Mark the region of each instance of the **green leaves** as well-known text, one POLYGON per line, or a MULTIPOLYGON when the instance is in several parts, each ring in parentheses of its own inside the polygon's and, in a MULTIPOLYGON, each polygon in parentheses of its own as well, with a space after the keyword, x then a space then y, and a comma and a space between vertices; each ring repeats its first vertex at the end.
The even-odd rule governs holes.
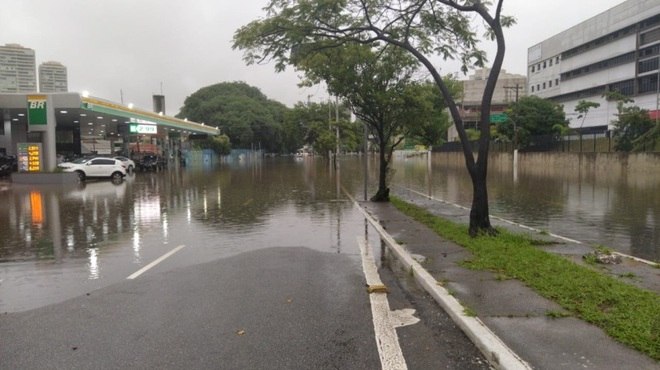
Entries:
POLYGON ((516 139, 519 146, 524 148, 529 142, 530 136, 537 135, 562 134, 568 126, 562 107, 556 103, 534 96, 522 97, 507 110, 508 121, 497 125, 497 131, 512 140, 516 139))
POLYGON ((280 136, 282 120, 286 107, 280 103, 270 100, 258 89, 241 82, 232 82, 230 83, 222 83, 202 88, 187 98, 178 118, 186 118, 220 128, 222 133, 227 135, 231 141, 232 147, 241 148, 260 147, 271 152, 278 152, 280 148, 280 136))

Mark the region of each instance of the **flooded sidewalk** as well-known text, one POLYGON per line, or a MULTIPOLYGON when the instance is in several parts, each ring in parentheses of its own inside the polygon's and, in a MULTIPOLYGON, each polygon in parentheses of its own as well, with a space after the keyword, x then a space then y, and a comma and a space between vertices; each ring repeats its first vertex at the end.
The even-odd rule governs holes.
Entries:
MULTIPOLYGON (((405 245, 405 249, 421 263, 424 270, 429 273, 470 310, 512 350, 533 368, 569 368, 620 369, 655 369, 659 364, 648 357, 615 341, 599 328, 572 317, 552 318, 547 312, 562 312, 562 307, 542 297, 524 284, 516 280, 503 280, 491 272, 470 270, 460 266, 460 262, 470 258, 471 254, 465 249, 440 237, 429 229, 404 215, 388 203, 363 202, 362 206, 375 217, 397 243, 405 245)), ((434 202, 417 194, 396 190, 396 196, 426 209, 436 215, 457 222, 465 222, 468 215, 465 210, 446 203, 434 202)), ((658 268, 651 268, 642 285, 658 287, 658 268)))

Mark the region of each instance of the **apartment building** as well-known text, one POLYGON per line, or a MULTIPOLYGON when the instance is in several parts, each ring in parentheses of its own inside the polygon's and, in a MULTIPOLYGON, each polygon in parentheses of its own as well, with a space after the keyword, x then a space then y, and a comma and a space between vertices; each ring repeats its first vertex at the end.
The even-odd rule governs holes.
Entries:
POLYGON ((39 91, 43 93, 58 92, 67 92, 68 90, 67 68, 59 62, 49 61, 39 65, 38 69, 39 77, 39 91))
POLYGON ((527 87, 529 94, 553 100, 563 105, 571 127, 587 132, 606 132, 617 112, 616 103, 607 101, 603 96, 607 91, 617 91, 633 99, 635 104, 650 111, 653 117, 658 113, 658 85, 660 49, 660 0, 628 0, 612 8, 535 45, 528 49, 527 87), (582 100, 600 103, 600 107, 590 110, 586 116, 579 117, 574 108, 582 100))
POLYGON ((7 44, 0 47, 0 93, 8 93, 37 92, 37 87, 35 53, 33 49, 26 48, 18 44, 7 44))

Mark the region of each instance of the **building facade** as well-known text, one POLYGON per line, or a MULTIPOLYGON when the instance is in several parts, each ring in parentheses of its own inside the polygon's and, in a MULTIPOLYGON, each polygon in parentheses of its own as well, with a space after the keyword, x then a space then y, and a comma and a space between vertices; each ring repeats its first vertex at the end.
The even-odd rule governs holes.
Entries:
POLYGON ((49 61, 39 65, 38 69, 39 77, 39 91, 43 93, 60 92, 67 92, 68 90, 67 68, 59 62, 49 61))
POLYGON ((0 93, 10 93, 37 92, 37 87, 35 53, 33 49, 26 48, 16 44, 7 44, 0 47, 0 93))
MULTIPOLYGON (((462 81, 463 89, 463 95, 460 102, 459 111, 464 124, 465 128, 477 128, 480 121, 480 116, 482 97, 484 92, 490 69, 481 69, 476 71, 466 80, 462 81)), ((515 74, 508 74, 505 70, 501 70, 494 92, 492 100, 490 113, 496 115, 501 113, 512 103, 516 102, 518 98, 526 95, 526 76, 515 74)), ((459 140, 455 126, 448 128, 448 141, 455 141, 459 140)))
POLYGON ((608 102, 603 95, 611 91, 617 91, 633 99, 635 105, 650 111, 653 117, 658 112, 658 85, 660 49, 660 0, 628 0, 612 8, 529 48, 528 53, 527 88, 530 94, 555 101, 563 105, 571 127, 586 132, 606 131, 616 117, 617 110, 616 102, 608 102), (591 109, 585 116, 579 116, 574 107, 582 100, 599 103, 600 107, 591 109))

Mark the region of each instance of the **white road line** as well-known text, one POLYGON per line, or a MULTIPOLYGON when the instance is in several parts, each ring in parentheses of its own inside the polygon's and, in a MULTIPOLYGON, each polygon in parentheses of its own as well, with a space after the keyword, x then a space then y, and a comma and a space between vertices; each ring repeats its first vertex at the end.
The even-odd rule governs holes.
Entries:
POLYGON ((411 269, 415 280, 430 294, 480 350, 483 354, 496 369, 511 370, 532 370, 531 366, 527 363, 514 352, 478 318, 466 315, 463 307, 458 300, 454 297, 444 288, 438 285, 438 281, 417 262, 413 259, 407 251, 393 239, 371 215, 357 203, 353 197, 344 189, 346 196, 353 201, 355 207, 360 211, 379 234, 399 261, 401 261, 406 270, 411 269))
MULTIPOLYGON (((369 293, 373 322, 376 342, 382 367, 383 370, 406 370, 407 366, 399 342, 393 321, 390 317, 391 313, 388 300, 387 295, 384 291, 369 293)), ((377 271, 377 267, 373 258, 373 253, 369 244, 358 236, 358 243, 361 253, 362 264, 364 273, 368 286, 383 286, 377 271)))
POLYGON ((164 260, 180 250, 186 246, 184 245, 180 245, 147 265, 142 268, 129 276, 125 279, 134 279, 138 277, 142 274, 155 266, 164 260))

